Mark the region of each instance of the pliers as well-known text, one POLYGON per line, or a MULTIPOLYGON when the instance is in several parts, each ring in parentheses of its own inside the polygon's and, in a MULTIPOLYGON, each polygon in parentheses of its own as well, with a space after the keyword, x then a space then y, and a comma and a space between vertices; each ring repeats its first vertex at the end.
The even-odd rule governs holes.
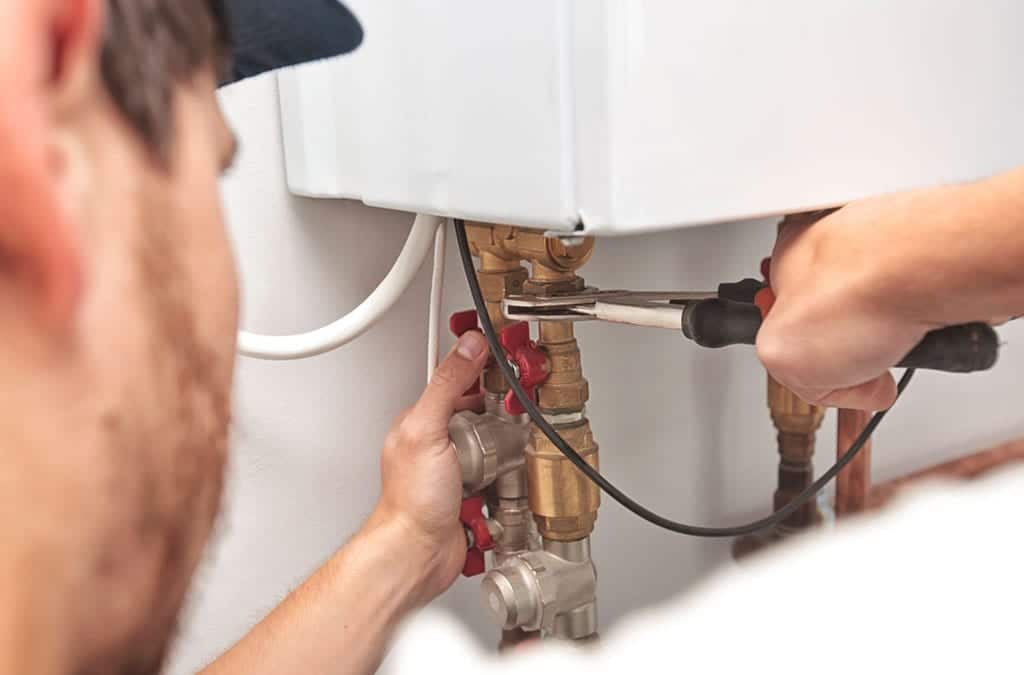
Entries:
MULTIPOLYGON (((775 301, 769 282, 749 278, 737 282, 721 284, 716 292, 683 291, 669 292, 603 291, 589 288, 583 292, 542 297, 523 295, 508 296, 503 302, 503 312, 506 318, 517 321, 583 321, 598 320, 640 326, 677 330, 701 347, 720 348, 738 344, 755 345, 761 325, 775 301)), ((897 366, 964 373, 991 369, 998 357, 999 339, 994 329, 985 323, 972 323, 931 331, 897 366)), ((762 265, 762 273, 768 279, 769 267, 766 260, 762 265)))
POLYGON ((536 320, 553 321, 590 321, 594 320, 657 328, 679 329, 684 308, 688 304, 718 297, 716 292, 665 292, 586 289, 582 292, 549 296, 516 295, 505 298, 503 302, 503 314, 510 320, 532 321, 536 320))

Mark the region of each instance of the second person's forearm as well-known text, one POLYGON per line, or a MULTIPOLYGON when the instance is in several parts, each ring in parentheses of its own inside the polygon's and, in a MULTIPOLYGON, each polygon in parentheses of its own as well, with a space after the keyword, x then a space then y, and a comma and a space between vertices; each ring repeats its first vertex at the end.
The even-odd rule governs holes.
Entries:
POLYGON ((900 230, 917 235, 891 242, 891 251, 882 252, 885 302, 926 322, 943 325, 996 320, 1024 314, 1024 169, 1019 169, 980 182, 911 193, 903 203, 901 217, 908 220, 900 230))

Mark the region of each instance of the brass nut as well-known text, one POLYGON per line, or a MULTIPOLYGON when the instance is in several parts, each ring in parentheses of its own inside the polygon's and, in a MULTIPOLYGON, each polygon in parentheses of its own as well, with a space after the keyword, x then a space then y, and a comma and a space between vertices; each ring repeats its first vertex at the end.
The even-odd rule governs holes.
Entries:
POLYGON ((825 413, 824 408, 806 403, 795 394, 769 376, 768 381, 768 402, 773 422, 780 432, 799 434, 813 434, 820 427, 825 413))
MULTIPOLYGON (((784 461, 797 462, 809 462, 815 453, 815 433, 812 429, 810 432, 793 432, 779 431, 778 436, 778 450, 784 461)), ((810 423, 807 419, 803 420, 805 425, 810 423)))
POLYGON ((589 384, 587 380, 581 379, 576 382, 569 384, 553 384, 547 383, 538 389, 538 407, 548 413, 554 413, 577 412, 582 410, 589 399, 589 384))
POLYGON ((521 267, 517 270, 509 272, 479 272, 478 277, 483 297, 489 302, 500 302, 509 295, 518 295, 524 293, 524 284, 528 277, 528 271, 521 267))
POLYGON ((566 279, 554 281, 541 281, 535 278, 528 279, 523 285, 523 292, 530 295, 547 296, 560 294, 582 292, 585 288, 585 283, 582 278, 574 276, 572 279, 566 279))
POLYGON ((819 408, 805 402, 787 388, 776 381, 773 377, 769 376, 767 382, 767 398, 769 407, 773 412, 782 415, 809 415, 819 408))
POLYGON ((509 386, 502 372, 498 366, 486 368, 483 377, 483 386, 488 393, 504 395, 509 390, 509 386))
POLYGON ((820 427, 822 423, 824 415, 824 410, 820 409, 813 413, 805 415, 778 415, 773 412, 771 416, 773 423, 780 433, 795 434, 800 434, 813 436, 820 427))
POLYGON ((580 351, 577 342, 573 340, 569 342, 552 344, 544 342, 538 343, 543 347, 551 365, 549 377, 547 381, 558 384, 567 384, 582 379, 582 361, 580 351))
MULTIPOLYGON (((600 502, 600 490, 576 468, 551 442, 542 432, 535 428, 526 450, 526 461, 528 477, 530 509, 534 516, 541 534, 544 538, 568 541, 580 539, 592 533, 600 502)), ((599 468, 598 446, 594 441, 589 422, 585 420, 577 424, 559 427, 559 434, 595 469, 599 468)))
POLYGON ((557 541, 577 541, 580 537, 580 533, 586 533, 581 536, 587 536, 593 532, 598 514, 594 512, 580 516, 565 518, 552 518, 541 516, 534 517, 538 530, 545 539, 557 541))

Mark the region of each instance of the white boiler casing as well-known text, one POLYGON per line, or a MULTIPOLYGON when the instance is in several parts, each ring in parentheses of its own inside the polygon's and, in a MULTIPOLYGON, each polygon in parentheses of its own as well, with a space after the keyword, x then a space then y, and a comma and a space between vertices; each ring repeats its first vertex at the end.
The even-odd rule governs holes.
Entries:
POLYGON ((364 46, 351 56, 281 72, 279 79, 289 186, 294 193, 313 197, 358 199, 375 206, 601 235, 624 234, 832 206, 882 192, 983 177, 1024 162, 1024 4, 1015 0, 774 0, 520 0, 504 3, 469 0, 348 0, 367 30, 364 46))

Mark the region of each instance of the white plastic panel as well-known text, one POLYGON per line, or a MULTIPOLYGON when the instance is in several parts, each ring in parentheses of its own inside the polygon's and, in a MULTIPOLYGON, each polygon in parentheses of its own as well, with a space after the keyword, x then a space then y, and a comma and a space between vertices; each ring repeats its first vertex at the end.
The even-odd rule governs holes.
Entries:
POLYGON ((290 189, 303 195, 358 198, 372 205, 569 230, 579 222, 594 234, 617 234, 805 210, 893 190, 981 177, 1024 162, 1024 90, 1019 86, 1024 74, 1024 2, 1000 0, 973 3, 960 0, 778 0, 768 3, 728 0, 523 0, 516 2, 363 0, 350 3, 365 25, 368 40, 358 53, 333 62, 302 67, 280 75, 290 189))

